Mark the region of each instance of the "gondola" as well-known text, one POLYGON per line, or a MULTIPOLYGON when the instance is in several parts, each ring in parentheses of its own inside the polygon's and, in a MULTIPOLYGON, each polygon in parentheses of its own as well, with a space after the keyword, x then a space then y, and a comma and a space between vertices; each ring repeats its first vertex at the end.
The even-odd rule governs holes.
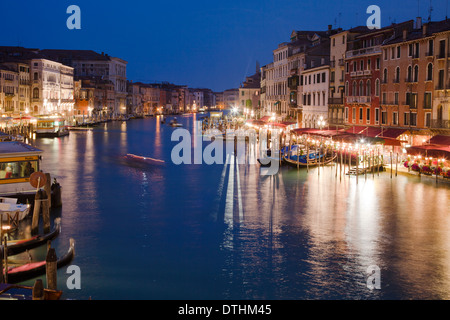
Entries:
POLYGON ((279 154, 272 156, 272 152, 269 148, 266 152, 266 156, 262 158, 258 158, 257 160, 261 167, 270 167, 273 161, 274 162, 280 162, 279 154))
MULTIPOLYGON (((262 158, 258 158, 257 160, 261 167, 270 167, 273 161, 280 162, 279 154, 280 152, 279 152, 274 156, 272 156, 272 151, 270 148, 266 150, 266 156, 262 158), (267 159, 264 161, 262 161, 262 159, 267 159), (271 161, 266 161, 269 160, 271 161)), ((288 151, 288 146, 281 148, 281 155, 288 151)))
POLYGON ((325 165, 335 160, 337 156, 335 155, 329 156, 326 154, 315 154, 315 152, 313 152, 309 154, 309 158, 308 162, 307 159, 306 155, 300 155, 299 157, 296 155, 292 155, 288 158, 286 154, 283 154, 283 161, 287 164, 293 167, 312 167, 321 165, 325 165), (299 159, 299 161, 296 160, 299 159))
MULTIPOLYGON (((46 272, 46 260, 42 261, 25 264, 17 267, 9 267, 7 274, 8 283, 12 284, 21 282, 26 281, 45 274, 46 272)), ((74 249, 75 243, 74 239, 70 238, 70 246, 66 254, 62 258, 58 259, 57 264, 57 268, 60 268, 68 264, 73 260, 75 253, 74 249)))
MULTIPOLYGON (((55 220, 55 225, 53 230, 49 233, 35 236, 27 239, 12 241, 8 242, 7 251, 8 256, 16 255, 21 253, 38 247, 45 244, 49 241, 54 239, 60 234, 61 230, 60 217, 55 220)), ((3 249, 3 246, 0 247, 3 249)))
POLYGON ((165 161, 148 157, 140 156, 132 154, 127 154, 125 157, 126 159, 135 161, 142 162, 148 164, 162 165, 165 164, 165 161))

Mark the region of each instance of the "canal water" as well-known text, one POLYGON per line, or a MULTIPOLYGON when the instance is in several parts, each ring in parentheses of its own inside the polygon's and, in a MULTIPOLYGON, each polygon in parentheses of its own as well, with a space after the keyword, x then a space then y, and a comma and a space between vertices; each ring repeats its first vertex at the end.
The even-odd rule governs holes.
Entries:
MULTIPOLYGON (((211 164, 173 165, 170 152, 179 141, 171 141, 171 134, 177 129, 161 123, 156 117, 119 122, 109 122, 89 131, 71 132, 69 136, 53 139, 37 139, 34 145, 44 150, 42 167, 60 182, 63 192, 63 207, 52 215, 61 217, 62 232, 53 244, 59 256, 65 253, 72 237, 76 242, 76 256, 72 263, 81 269, 81 289, 68 290, 66 283, 70 275, 65 267, 58 270, 58 287, 64 290, 64 297, 72 299, 400 299, 450 299, 450 185, 403 174, 393 178, 386 172, 376 175, 360 176, 357 184, 354 176, 335 177, 335 166, 307 170, 282 167, 276 176, 261 176, 259 164, 237 164, 230 158, 227 165, 211 164), (166 160, 166 166, 144 165, 123 158, 128 153, 166 160), (368 288, 368 283, 377 285, 375 289, 368 288)), ((178 116, 179 122, 195 136, 195 116, 178 116)))

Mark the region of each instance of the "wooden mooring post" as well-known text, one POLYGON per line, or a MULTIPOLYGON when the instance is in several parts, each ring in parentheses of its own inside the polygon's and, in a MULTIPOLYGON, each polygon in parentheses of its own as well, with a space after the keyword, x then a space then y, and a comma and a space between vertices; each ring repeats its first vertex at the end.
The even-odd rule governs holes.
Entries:
POLYGON ((50 240, 48 244, 48 249, 46 259, 46 273, 47 289, 56 290, 57 290, 57 258, 55 249, 51 247, 50 240))

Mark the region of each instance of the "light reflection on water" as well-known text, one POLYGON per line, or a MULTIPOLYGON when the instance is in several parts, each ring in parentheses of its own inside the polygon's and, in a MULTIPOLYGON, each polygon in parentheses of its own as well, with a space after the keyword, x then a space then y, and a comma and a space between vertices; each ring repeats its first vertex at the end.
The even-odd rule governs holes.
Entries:
MULTIPOLYGON (((77 242, 75 263, 82 269, 82 290, 64 292, 70 298, 125 299, 409 299, 450 299, 449 212, 450 187, 402 175, 391 179, 388 173, 373 176, 360 176, 357 185, 355 177, 336 177, 333 166, 307 171, 283 167, 277 176, 259 176, 259 165, 238 165, 230 157, 228 165, 170 165, 170 153, 176 142, 170 142, 171 132, 175 129, 161 123, 159 118, 108 123, 90 132, 71 132, 67 138, 37 140, 37 146, 45 150, 43 168, 57 178, 63 187, 62 234, 55 242, 58 252, 66 251, 69 237, 74 237, 77 242), (140 154, 169 161, 165 167, 155 167, 129 162, 122 157, 127 153, 140 154), (366 286, 366 268, 377 264, 381 270, 381 290, 370 291, 366 286)), ((194 117, 177 117, 186 127, 193 131, 194 117)), ((63 287, 68 276, 60 269, 58 281, 63 287)))

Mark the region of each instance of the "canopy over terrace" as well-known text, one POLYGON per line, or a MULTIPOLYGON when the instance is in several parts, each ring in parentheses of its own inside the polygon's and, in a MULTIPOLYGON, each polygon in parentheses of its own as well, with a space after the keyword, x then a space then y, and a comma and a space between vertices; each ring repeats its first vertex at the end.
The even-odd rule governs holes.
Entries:
POLYGON ((327 138, 331 138, 334 141, 338 142, 353 143, 357 143, 361 142, 361 139, 364 139, 366 143, 377 144, 385 144, 387 140, 383 138, 363 136, 360 134, 356 134, 350 133, 343 129, 337 130, 339 129, 325 129, 319 130, 321 129, 305 128, 292 129, 291 132, 297 135, 307 135, 318 136, 327 138))
POLYGON ((440 158, 442 157, 446 158, 450 158, 450 145, 444 146, 445 145, 432 144, 428 144, 430 145, 414 146, 413 146, 407 149, 407 153, 409 154, 416 155, 422 155, 440 158))

